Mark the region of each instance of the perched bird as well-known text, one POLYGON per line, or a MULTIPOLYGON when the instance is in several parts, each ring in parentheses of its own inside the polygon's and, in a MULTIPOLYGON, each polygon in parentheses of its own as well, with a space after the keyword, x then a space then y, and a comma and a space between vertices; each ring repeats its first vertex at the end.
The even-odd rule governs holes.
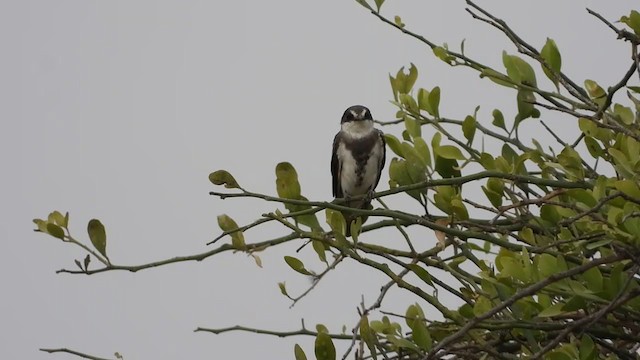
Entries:
MULTIPOLYGON (((371 209, 371 198, 378 183, 385 163, 385 141, 382 132, 375 128, 370 110, 364 106, 354 105, 345 110, 341 120, 341 129, 334 138, 331 165, 333 184, 333 197, 338 198, 343 198, 345 206, 361 209, 371 209)), ((343 214, 347 224, 346 235, 350 235, 350 223, 357 218, 348 214, 343 214)))

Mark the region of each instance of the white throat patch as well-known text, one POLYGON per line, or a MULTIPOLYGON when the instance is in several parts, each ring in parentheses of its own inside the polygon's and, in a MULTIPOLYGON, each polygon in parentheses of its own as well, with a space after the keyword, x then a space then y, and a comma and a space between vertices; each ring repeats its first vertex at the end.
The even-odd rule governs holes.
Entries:
POLYGON ((368 135, 375 130, 374 125, 372 120, 363 120, 361 121, 352 121, 341 124, 341 130, 351 138, 360 138, 364 137, 368 135))

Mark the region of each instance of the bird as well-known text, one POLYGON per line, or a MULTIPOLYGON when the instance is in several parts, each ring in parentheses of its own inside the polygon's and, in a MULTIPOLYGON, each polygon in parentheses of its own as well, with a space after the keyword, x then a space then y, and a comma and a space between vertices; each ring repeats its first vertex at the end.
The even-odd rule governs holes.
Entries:
MULTIPOLYGON (((383 136, 383 132, 375 128, 371 112, 367 107, 360 105, 354 105, 346 109, 341 119, 341 128, 334 138, 331 162, 332 184, 333 196, 337 199, 343 198, 343 205, 353 208, 362 209, 371 209, 371 200, 375 189, 379 182, 385 163, 386 144, 383 136)), ((350 226, 352 220, 357 220, 356 216, 343 212, 346 223, 346 235, 351 236, 350 226)))

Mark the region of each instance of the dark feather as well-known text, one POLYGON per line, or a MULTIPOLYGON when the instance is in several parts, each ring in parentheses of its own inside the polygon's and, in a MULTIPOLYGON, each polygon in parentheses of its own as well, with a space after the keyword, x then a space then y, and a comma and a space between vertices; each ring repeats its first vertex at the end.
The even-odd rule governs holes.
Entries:
POLYGON ((341 131, 334 137, 333 148, 333 153, 331 161, 332 185, 332 190, 334 198, 343 198, 343 193, 341 187, 340 175, 341 169, 341 165, 337 155, 338 146, 341 140, 341 131))

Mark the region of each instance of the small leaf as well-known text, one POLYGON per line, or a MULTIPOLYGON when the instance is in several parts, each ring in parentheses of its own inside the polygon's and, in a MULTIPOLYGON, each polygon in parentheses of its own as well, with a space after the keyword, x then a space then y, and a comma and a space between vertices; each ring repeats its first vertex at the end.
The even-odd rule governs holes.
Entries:
POLYGON ((432 283, 431 275, 423 268, 417 264, 409 264, 408 266, 421 280, 430 285, 433 286, 433 281, 432 283))
POLYGON ((90 255, 91 254, 87 254, 86 257, 85 257, 83 262, 84 266, 84 270, 87 270, 91 260, 90 255))
POLYGON ((60 227, 65 228, 67 227, 68 216, 67 212, 67 216, 63 216, 59 211, 54 211, 50 214, 55 224, 59 225, 60 227))
POLYGON ((556 316, 562 314, 563 312, 562 310, 565 304, 561 303, 556 303, 551 306, 546 308, 539 313, 538 316, 539 317, 543 318, 556 316))
POLYGON ((487 298, 484 296, 480 296, 476 301, 473 308, 473 312, 476 316, 480 316, 484 314, 489 311, 492 307, 491 301, 487 298))
POLYGON ((385 0, 374 0, 377 8, 378 13, 379 12, 385 0))
POLYGON ((507 71, 508 76, 515 82, 520 84, 532 86, 536 86, 536 82, 535 73, 532 67, 525 61, 519 57, 514 55, 509 55, 503 50, 503 63, 507 71))
POLYGON ((637 10, 632 10, 629 16, 621 16, 620 21, 628 26, 633 30, 636 36, 640 36, 640 14, 637 10))
POLYGON ((295 271, 305 275, 313 275, 313 273, 309 272, 304 266, 303 262, 296 258, 291 256, 285 256, 284 259, 287 264, 295 271))
POLYGON ((614 186, 620 191, 632 197, 634 197, 640 199, 640 189, 635 181, 629 180, 620 180, 616 181, 614 186))
POLYGON ((462 125, 463 134, 467 140, 470 145, 473 141, 475 135, 476 129, 476 120, 474 116, 468 115, 463 122, 462 125))
POLYGON ((53 223, 47 223, 46 225, 47 233, 56 238, 63 240, 64 238, 64 230, 59 226, 53 223))
POLYGON ((217 216, 217 221, 219 226, 223 231, 227 232, 234 231, 230 235, 231 237, 233 247, 240 250, 246 248, 244 236, 242 231, 235 231, 239 228, 236 222, 232 218, 225 214, 217 216))
POLYGON ((603 88, 598 85, 595 81, 588 79, 584 81, 584 84, 586 89, 590 96, 595 100, 600 99, 598 100, 603 100, 599 104, 597 100, 598 105, 602 105, 606 96, 606 93, 603 88))
POLYGON ((439 116, 440 91, 440 88, 437 86, 432 89, 428 96, 428 100, 429 106, 431 110, 430 112, 434 117, 438 118, 439 116))
POLYGON ((276 172, 276 183, 278 196, 282 198, 293 199, 299 199, 301 195, 301 190, 300 185, 298 181, 298 175, 293 165, 287 162, 282 162, 277 164, 275 172, 276 172))
POLYGON ((501 128, 506 131, 504 117, 501 111, 497 109, 494 109, 492 113, 493 117, 493 119, 492 124, 497 127, 501 128))
POLYGON ((314 250, 317 254, 319 258, 322 262, 327 263, 326 255, 327 247, 320 241, 316 240, 312 240, 312 246, 314 250))
POLYGON ((441 157, 447 159, 465 160, 466 158, 462 153, 460 149, 452 145, 442 145, 435 150, 436 154, 441 157))
POLYGON ((439 58, 441 60, 450 65, 455 61, 455 57, 449 54, 448 50, 445 47, 437 46, 432 49, 435 56, 439 58))
POLYGON ((88 223, 87 231, 91 242, 98 252, 107 258, 106 251, 107 240, 106 237, 106 231, 104 225, 97 219, 91 219, 88 223))
POLYGON ((405 27, 405 24, 402 22, 401 17, 396 15, 394 18, 394 22, 398 27, 403 28, 405 27))
POLYGON ((444 178, 452 178, 461 176, 461 172, 455 159, 447 159, 440 156, 436 156, 435 163, 435 170, 444 178))
POLYGON ((315 343, 315 349, 314 347, 316 358, 318 360, 336 360, 336 352, 335 347, 330 336, 325 332, 319 332, 316 338, 315 343))
POLYGON ((404 157, 403 152, 402 154, 401 144, 399 140, 393 135, 385 133, 383 136, 388 147, 397 155, 401 157, 404 157))
POLYGON ((297 344, 295 344, 294 349, 295 360, 307 360, 307 359, 306 355, 301 347, 297 344))
POLYGON ((411 136, 413 138, 417 138, 421 136, 421 127, 418 121, 408 116, 404 116, 404 123, 407 131, 411 136))
POLYGON ((291 298, 287 292, 286 287, 286 283, 284 282, 278 282, 278 286, 279 288, 281 293, 288 298, 291 299, 291 298))
POLYGON ((427 144, 426 143, 423 138, 419 137, 418 137, 413 140, 414 142, 414 148, 425 164, 430 168, 432 164, 430 151, 427 144))
POLYGON ((47 228, 47 222, 41 219, 33 219, 33 221, 37 226, 37 230, 35 231, 39 231, 44 233, 48 233, 47 228))
POLYGON ((209 180, 215 185, 223 185, 227 188, 241 188, 233 176, 226 170, 217 170, 209 175, 209 180))
POLYGON ((370 5, 365 1, 367 0, 356 0, 357 4, 358 3, 369 10, 373 11, 373 10, 370 5))
POLYGON ((257 266, 261 268, 262 268, 262 262, 260 257, 254 254, 250 254, 250 255, 254 260, 257 266))
POLYGON ((561 70, 561 55, 554 40, 549 38, 547 38, 546 42, 542 49, 540 54, 549 68, 542 66, 545 74, 557 87, 559 81, 558 77, 561 70))

